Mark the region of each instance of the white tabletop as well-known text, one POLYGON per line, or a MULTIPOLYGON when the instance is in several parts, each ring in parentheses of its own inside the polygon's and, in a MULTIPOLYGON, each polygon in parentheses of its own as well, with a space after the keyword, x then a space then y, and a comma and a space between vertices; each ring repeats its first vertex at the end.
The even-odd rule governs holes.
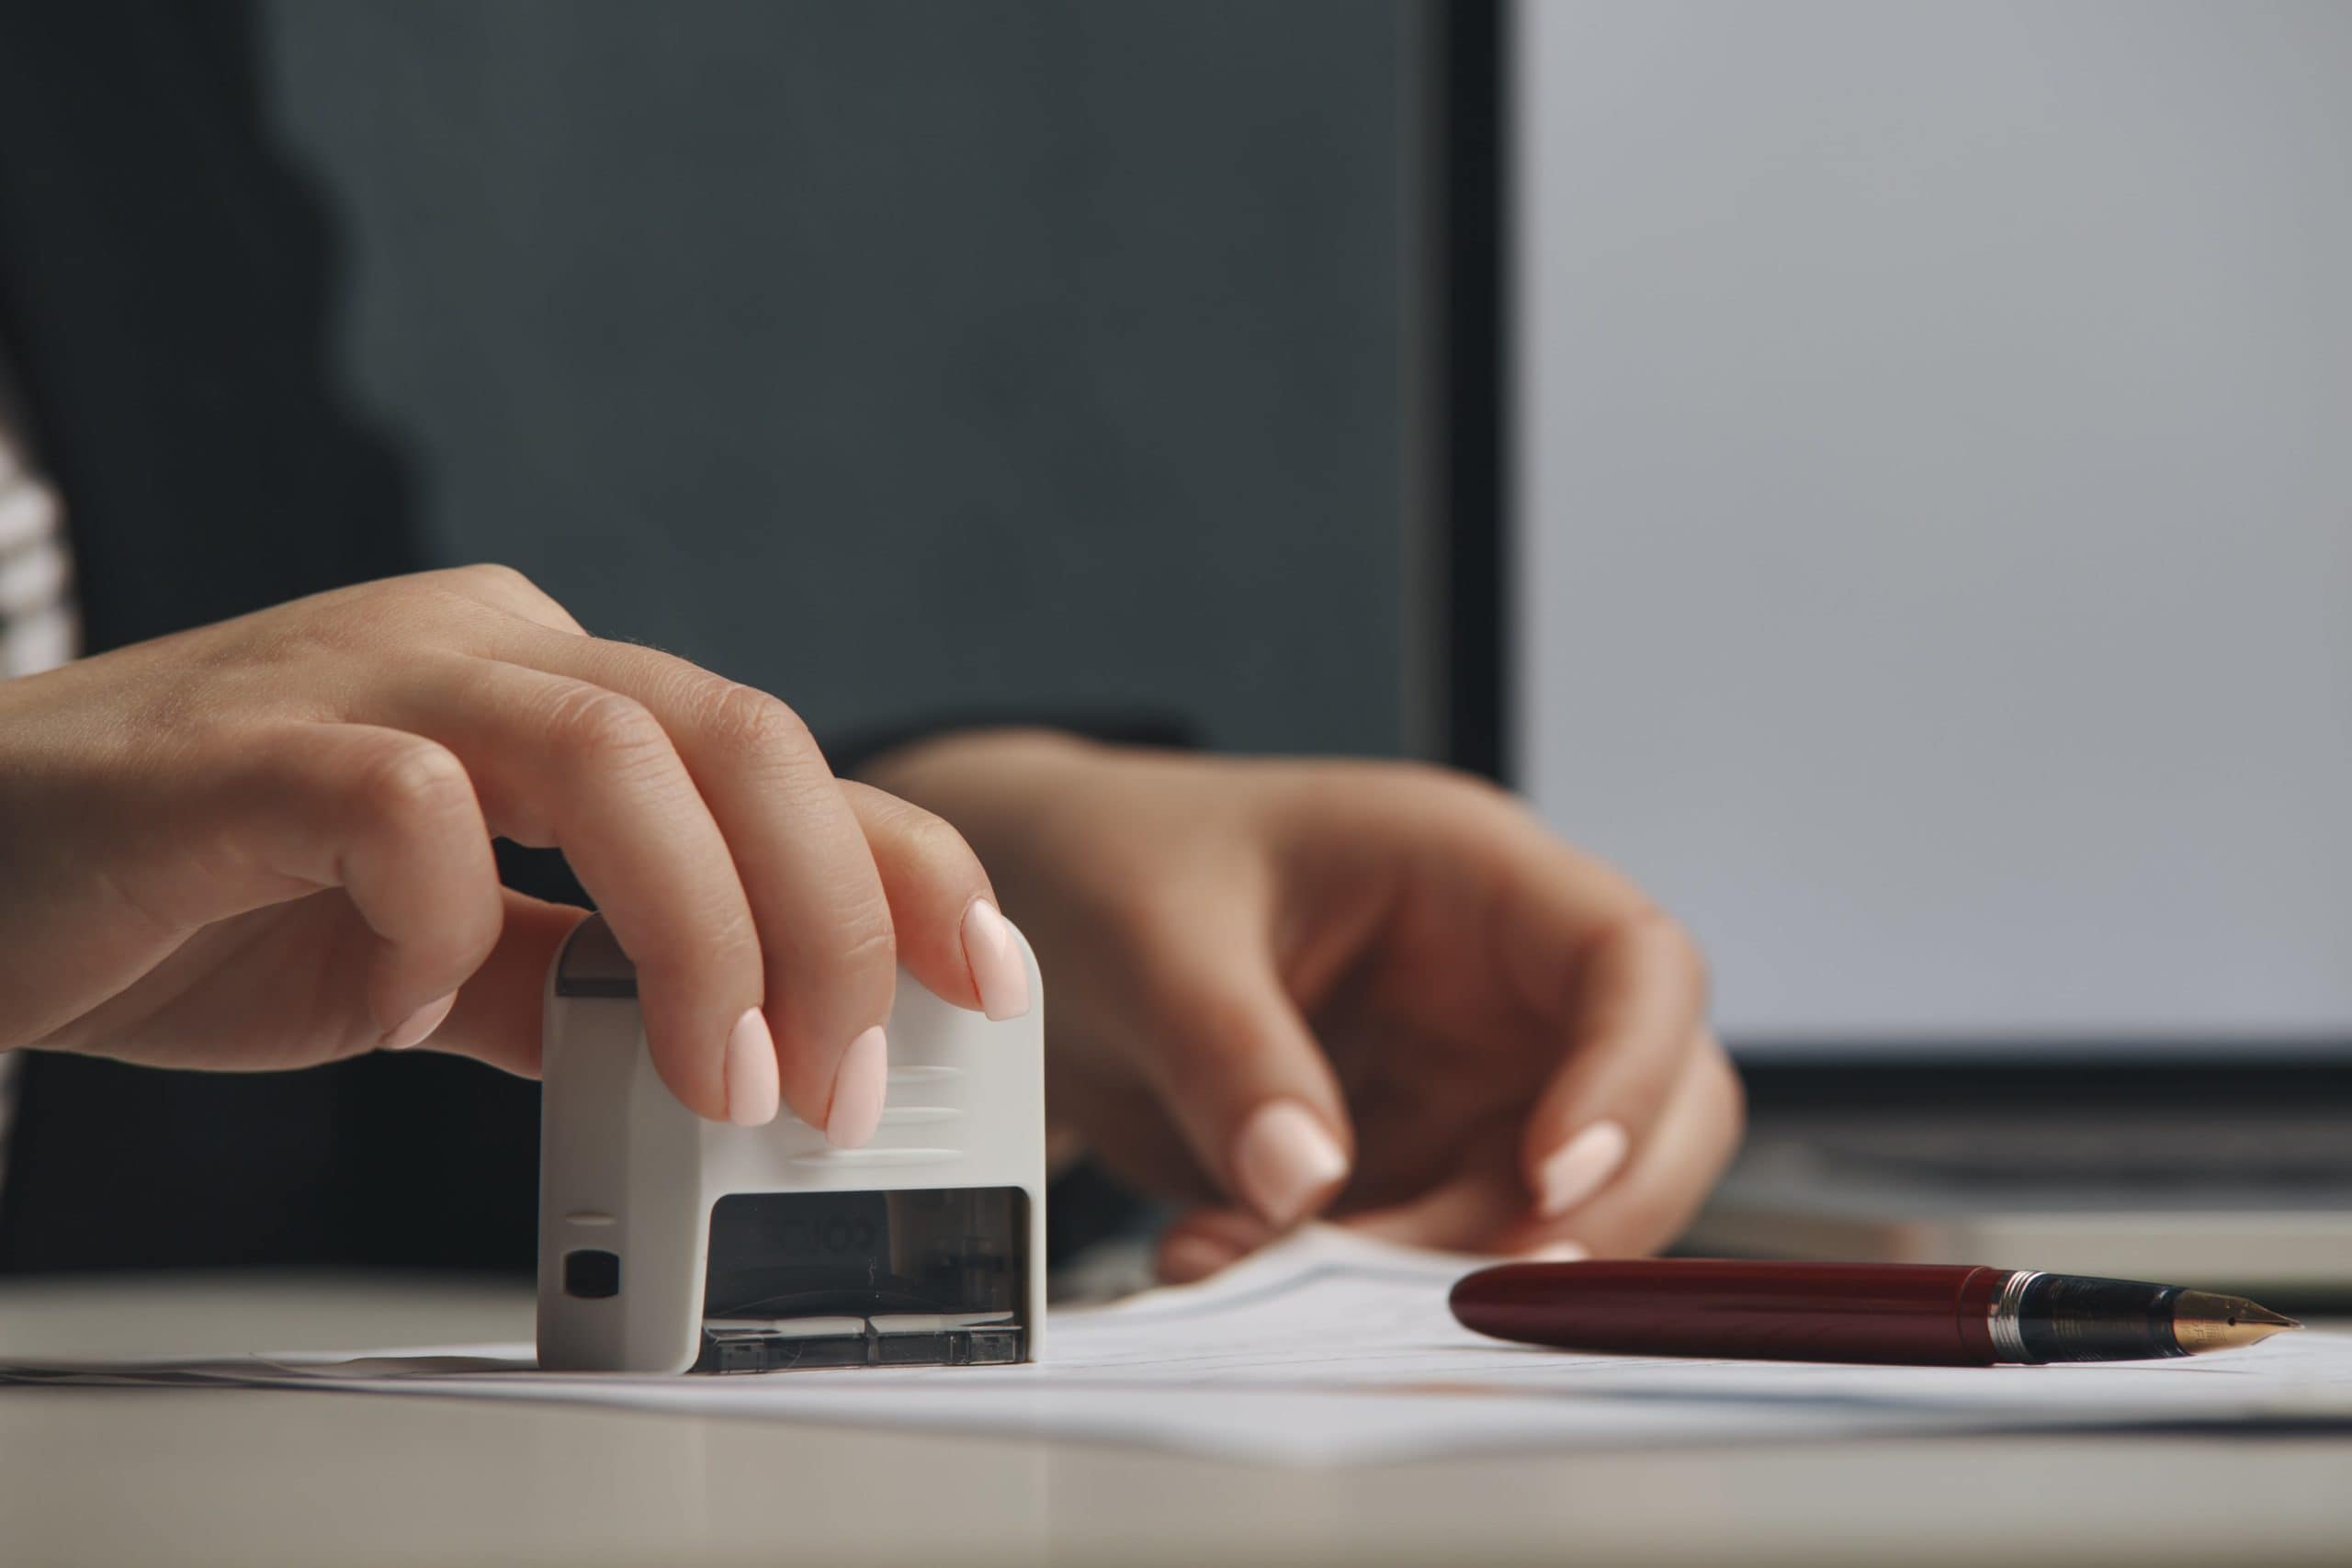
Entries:
MULTIPOLYGON (((61 1389, 0 1388, 0 1559, 15 1568, 63 1562, 916 1562, 954 1568, 1049 1559, 1068 1562, 2343 1562, 2352 1551, 2352 1437, 2263 1435, 1943 1439, 1544 1454, 1322 1472, 1261 1470, 1118 1449, 786 1426, 639 1413, 318 1392, 61 1389)), ((531 1302, 524 1286, 343 1276, 17 1281, 0 1286, 0 1360, 130 1358, 528 1338, 531 1302)))

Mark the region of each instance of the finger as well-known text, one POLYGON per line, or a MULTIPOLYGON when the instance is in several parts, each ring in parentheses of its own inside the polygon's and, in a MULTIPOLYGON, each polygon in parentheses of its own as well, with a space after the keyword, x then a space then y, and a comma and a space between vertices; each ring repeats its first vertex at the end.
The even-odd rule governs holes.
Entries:
POLYGON ((414 1043, 440 1023, 459 987, 492 950, 503 925, 503 908, 488 829, 468 771, 449 750, 416 734, 361 724, 304 724, 247 743, 242 766, 224 775, 198 815, 213 818, 185 842, 225 844, 232 858, 250 858, 276 875, 317 887, 341 886, 375 941, 365 1005, 379 1044, 395 1048, 414 1043))
POLYGON ((807 728, 786 704, 657 650, 535 630, 511 639, 503 657, 628 694, 658 718, 724 836, 752 911, 765 971, 765 1016, 775 1033, 785 1099, 798 1115, 843 1146, 864 1144, 878 1123, 887 1081, 887 1023, 897 976, 896 933, 875 860, 860 825, 807 728))
POLYGON ((1571 1247, 1593 1256, 1636 1256, 1657 1251, 1678 1236, 1705 1200, 1737 1147, 1745 1100, 1735 1070, 1710 1036, 1692 1052, 1662 1112, 1621 1177, 1573 1213, 1555 1219, 1535 1221, 1504 1235, 1505 1250, 1558 1255, 1571 1247))
POLYGON ((899 960, 924 986, 946 1001, 982 1011, 992 1020, 1015 1019, 1030 1010, 1031 987, 1027 961, 996 904, 989 881, 977 856, 956 828, 933 814, 862 782, 842 781, 841 787, 862 829, 875 862, 891 917, 899 960))
POLYGON ((1490 960, 1492 1014, 1477 1027, 1504 1031, 1537 1068, 1555 1061, 1529 1116, 1504 1135, 1521 1164, 1519 1187, 1554 1213, 1566 1210, 1611 1178, 1656 1114, 1686 1046, 1704 1015, 1705 982, 1696 948, 1622 873, 1555 838, 1519 801, 1458 778, 1408 768, 1383 773, 1374 787, 1355 792, 1349 831, 1301 835, 1319 853, 1358 854, 1364 844, 1413 843, 1424 859, 1418 908, 1444 941, 1460 942, 1455 967, 1490 960))
POLYGON ((1544 1088, 1526 1122, 1521 1145, 1524 1175, 1539 1215, 1557 1216, 1581 1204, 1610 1182, 1649 1134, 1703 1023, 1706 982, 1696 948, 1678 924, 1653 909, 1619 919, 1588 942, 1570 974, 1564 1059, 1544 1088))
POLYGON ((1639 1251, 1668 1241, 1720 1174, 1736 1140, 1741 1098, 1737 1080, 1712 1035, 1702 1032, 1688 1043, 1658 1118, 1616 1179, 1566 1215, 1546 1218, 1534 1211, 1514 1163, 1476 1156, 1447 1179, 1407 1202, 1350 1215, 1340 1223, 1394 1243, 1446 1250, 1504 1254, 1569 1260, 1592 1255, 1589 1234, 1617 1251, 1639 1251), (1634 1193, 1634 1204, 1679 1191, 1688 1198, 1688 1207, 1653 1214, 1649 1230, 1630 1229, 1615 1218, 1621 1188, 1634 1193), (1710 1114, 1728 1107, 1729 1120, 1710 1114))
POLYGON ((1475 1156, 1442 1181, 1408 1201, 1347 1215, 1338 1222, 1349 1228, 1400 1245, 1467 1253, 1492 1253, 1502 1249, 1502 1237, 1529 1220, 1530 1211, 1526 1190, 1504 1143, 1490 1156, 1475 1156))
POLYGON ((1251 1213, 1229 1209, 1197 1209, 1180 1216, 1164 1230, 1155 1248, 1155 1270, 1160 1281, 1171 1284, 1192 1283, 1212 1276, 1275 1240, 1282 1234, 1251 1213))
POLYGON ((758 938, 729 846, 660 722, 634 699, 598 685, 489 660, 468 659, 433 667, 379 700, 390 721, 439 741, 466 763, 493 830, 526 842, 559 845, 635 964, 649 1048, 663 1081, 686 1107, 709 1119, 758 1124, 774 1118, 777 1101, 775 1055, 759 1014, 763 975, 758 938))
POLYGON ((1344 1183, 1351 1166, 1351 1133, 1343 1097, 1328 1060, 1271 965, 1266 939, 1233 933, 1188 933, 1147 987, 1146 1016, 1154 1021, 1144 1044, 1145 1067, 1204 1168, 1216 1174, 1223 1187, 1273 1227, 1288 1227, 1328 1204, 1344 1183))
POLYGON ((421 1043, 425 1049, 469 1056, 518 1076, 537 1077, 540 1071, 545 991, 548 971, 564 942, 587 913, 575 907, 547 902, 510 889, 503 889, 503 924, 496 945, 465 982, 445 1023, 421 1043))

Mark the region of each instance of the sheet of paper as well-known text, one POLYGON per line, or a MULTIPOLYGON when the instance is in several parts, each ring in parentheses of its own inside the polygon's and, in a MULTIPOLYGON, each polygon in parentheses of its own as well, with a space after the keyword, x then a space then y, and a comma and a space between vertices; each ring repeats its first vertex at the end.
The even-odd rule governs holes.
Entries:
POLYGON ((1043 1364, 1013 1368, 812 1371, 736 1377, 647 1378, 543 1374, 532 1369, 529 1346, 446 1347, 344 1357, 273 1357, 171 1365, 5 1369, 0 1379, 50 1382, 221 1382, 594 1404, 738 1417, 1134 1443, 1235 1459, 1310 1465, 1378 1461, 1485 1450, 1807 1438, 2025 1428, 2352 1421, 2352 1336, 2304 1333, 2237 1352, 2175 1361, 2037 1368, 1894 1369, 1585 1356, 1503 1344, 1468 1333, 1450 1318, 1444 1296, 1466 1260, 1395 1249, 1325 1228, 1307 1232, 1202 1286, 1150 1292, 1110 1307, 1054 1314, 1043 1364))

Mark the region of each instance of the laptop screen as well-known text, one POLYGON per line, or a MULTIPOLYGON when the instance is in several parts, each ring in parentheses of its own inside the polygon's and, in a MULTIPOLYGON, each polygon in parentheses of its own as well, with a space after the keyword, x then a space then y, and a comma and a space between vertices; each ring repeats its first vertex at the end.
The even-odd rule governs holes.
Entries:
POLYGON ((2072 0, 2070 4, 1543 0, 1510 15, 1511 451, 1507 735, 1516 781, 1557 827, 1622 864, 1696 929, 1712 956, 1723 1030, 1741 1051, 2246 1047, 2352 1055, 2352 6, 2072 0))

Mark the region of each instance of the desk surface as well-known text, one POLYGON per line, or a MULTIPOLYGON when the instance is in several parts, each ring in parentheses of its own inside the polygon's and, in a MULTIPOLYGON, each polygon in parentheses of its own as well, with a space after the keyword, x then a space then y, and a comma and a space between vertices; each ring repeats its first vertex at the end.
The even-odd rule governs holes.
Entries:
MULTIPOLYGON (((0 1558, 12 1564, 198 1562, 232 1563, 779 1562, 978 1566, 996 1562, 1448 1562, 1983 1563, 1989 1560, 2088 1562, 2343 1562, 2352 1547, 2352 1438, 2247 1436, 1940 1439, 1543 1455, 1322 1472, 1263 1471, 1111 1448, 913 1436, 622 1412, 308 1392, 0 1389, 0 1558)), ((518 1287, 312 1277, 13 1283, 0 1288, 0 1359, 133 1357, 528 1338, 531 1302, 518 1287)))

